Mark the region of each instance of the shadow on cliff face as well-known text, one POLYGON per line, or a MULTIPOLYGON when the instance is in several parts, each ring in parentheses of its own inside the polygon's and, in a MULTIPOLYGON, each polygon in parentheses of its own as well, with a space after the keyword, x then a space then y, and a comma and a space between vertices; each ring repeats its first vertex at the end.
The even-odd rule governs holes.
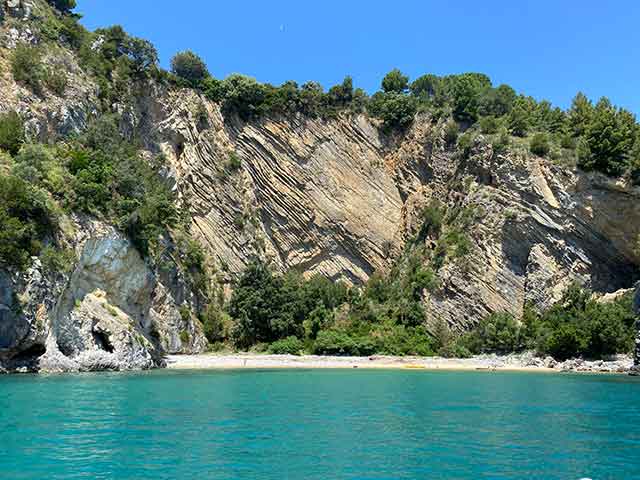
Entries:
POLYGON ((18 364, 33 363, 43 355, 46 353, 46 349, 45 345, 40 343, 36 343, 27 349, 22 351, 13 357, 11 359, 11 363, 18 364))
POLYGON ((527 289, 533 288, 537 289, 554 288, 573 279, 596 292, 609 293, 624 288, 630 288, 640 277, 640 267, 636 265, 621 252, 616 247, 611 241, 577 221, 569 235, 542 226, 531 217, 523 220, 506 221, 502 228, 502 250, 506 266, 513 274, 523 279, 524 293, 525 299, 528 293, 527 289), (539 270, 540 266, 531 262, 540 262, 541 254, 543 266, 547 271, 548 279, 555 278, 559 280, 548 285, 536 285, 537 278, 528 278, 532 271, 539 270), (536 255, 531 254, 536 246, 536 255))
POLYGON ((28 320, 25 316, 20 302, 17 297, 15 287, 8 273, 0 272, 0 357, 11 358, 15 351, 29 334, 30 328, 30 324, 28 320))

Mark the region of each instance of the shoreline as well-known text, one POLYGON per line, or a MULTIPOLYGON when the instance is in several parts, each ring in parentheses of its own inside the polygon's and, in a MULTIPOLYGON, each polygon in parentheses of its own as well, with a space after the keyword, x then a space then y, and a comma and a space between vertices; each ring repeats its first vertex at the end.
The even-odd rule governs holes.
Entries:
POLYGON ((545 359, 526 354, 501 356, 497 355, 481 355, 466 359, 435 357, 406 357, 375 355, 367 357, 295 355, 252 354, 248 353, 220 354, 213 353, 190 355, 168 355, 166 368, 172 370, 285 369, 395 369, 437 371, 485 371, 489 372, 502 371, 552 373, 570 372, 581 373, 607 373, 628 374, 633 363, 628 357, 618 358, 608 361, 600 361, 568 360, 564 362, 557 362, 549 357, 545 359))

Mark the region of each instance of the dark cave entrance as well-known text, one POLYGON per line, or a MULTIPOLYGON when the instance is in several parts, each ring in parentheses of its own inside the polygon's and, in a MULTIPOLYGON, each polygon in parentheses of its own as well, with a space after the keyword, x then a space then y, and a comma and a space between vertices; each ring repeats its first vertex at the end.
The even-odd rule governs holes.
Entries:
POLYGON ((27 362, 35 360, 45 354, 46 350, 45 345, 37 343, 27 349, 19 353, 10 360, 17 362, 27 362))
POLYGON ((114 353, 114 348, 112 344, 109 340, 109 337, 106 332, 100 331, 94 331, 92 332, 94 340, 99 348, 109 353, 114 353))

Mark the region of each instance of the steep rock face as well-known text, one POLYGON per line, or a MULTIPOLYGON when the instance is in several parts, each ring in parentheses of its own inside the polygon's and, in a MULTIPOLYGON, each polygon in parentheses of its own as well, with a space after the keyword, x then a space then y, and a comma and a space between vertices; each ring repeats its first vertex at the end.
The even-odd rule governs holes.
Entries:
MULTIPOLYGON (((527 301, 541 310, 556 301, 571 282, 577 281, 598 291, 608 292, 629 286, 638 275, 638 258, 632 246, 640 232, 638 204, 640 189, 618 187, 596 175, 579 174, 556 167, 536 158, 494 155, 490 147, 477 145, 468 159, 459 163, 456 173, 448 183, 456 203, 467 206, 472 205, 482 213, 468 233, 473 245, 465 262, 446 265, 442 273, 444 287, 431 298, 431 310, 434 317, 443 318, 454 328, 468 327, 489 313, 501 310, 519 314, 527 301), (623 203, 630 219, 637 219, 619 228, 612 227, 606 218, 617 217, 615 210, 623 203), (607 235, 611 230, 616 230, 617 238, 607 235)), ((434 155, 433 160, 448 162, 452 160, 434 155)))
POLYGON ((18 112, 23 118, 28 136, 33 140, 46 141, 57 136, 75 134, 85 129, 90 116, 98 112, 98 87, 81 69, 75 56, 65 48, 59 48, 54 51, 47 51, 42 62, 51 70, 65 73, 67 80, 64 95, 55 94, 45 88, 38 95, 24 85, 16 83, 13 78, 11 66, 11 57, 17 44, 38 45, 40 41, 29 26, 32 22, 43 22, 46 15, 45 8, 38 2, 26 0, 0 0, 0 57, 0 111, 12 110, 18 112), (7 25, 2 26, 3 3, 7 25))
POLYGON ((9 368, 24 368, 45 371, 74 371, 144 369, 162 365, 164 352, 202 352, 207 345, 198 323, 191 318, 183 318, 179 310, 181 306, 190 305, 189 293, 182 279, 167 280, 178 275, 169 268, 165 268, 168 273, 160 274, 144 261, 130 242, 112 228, 98 222, 86 221, 81 224, 75 239, 79 258, 70 275, 53 275, 44 272, 38 260, 24 275, 2 273, 0 277, 0 363, 9 368))
POLYGON ((445 149, 440 127, 419 116, 405 136, 386 137, 368 117, 345 115, 330 121, 295 118, 240 122, 236 117, 224 117, 217 106, 189 91, 179 91, 148 99, 149 124, 158 143, 153 147, 166 153, 178 189, 190 205, 194 231, 225 270, 238 274, 253 255, 268 256, 279 269, 296 268, 357 284, 365 281, 374 270, 388 268, 420 226, 423 207, 436 198, 450 208, 471 207, 477 211, 475 222, 468 232, 472 250, 462 261, 450 262, 441 269, 442 288, 425 297, 430 322, 443 319, 455 330, 467 329, 488 313, 505 310, 518 315, 527 302, 540 309, 550 306, 574 280, 603 293, 630 286, 638 274, 637 240, 640 236, 640 190, 597 175, 574 172, 523 153, 496 156, 489 145, 479 141, 467 156, 445 149), (232 155, 241 160, 241 165, 229 168, 232 155), (207 121, 197 120, 197 110, 206 111, 207 121))
POLYGON ((32 266, 22 275, 0 271, 0 367, 8 364, 21 366, 25 364, 30 364, 45 352, 45 345, 49 326, 48 319, 49 312, 55 307, 56 297, 61 292, 61 287, 50 282, 43 273, 42 265, 39 260, 35 260, 32 266))
POLYGON ((249 123, 223 118, 217 106, 186 92, 168 95, 158 118, 151 122, 159 125, 159 135, 167 140, 159 146, 170 159, 177 177, 179 190, 191 207, 194 231, 215 256, 234 272, 241 271, 252 254, 267 254, 281 270, 296 268, 359 284, 374 271, 385 266, 388 253, 384 248, 392 243, 400 223, 402 200, 391 175, 385 170, 382 155, 383 147, 376 127, 362 115, 347 121, 328 122, 300 118, 249 123), (200 126, 192 114, 202 104, 209 115, 206 127, 200 126), (232 160, 241 161, 241 167, 232 165, 232 160))

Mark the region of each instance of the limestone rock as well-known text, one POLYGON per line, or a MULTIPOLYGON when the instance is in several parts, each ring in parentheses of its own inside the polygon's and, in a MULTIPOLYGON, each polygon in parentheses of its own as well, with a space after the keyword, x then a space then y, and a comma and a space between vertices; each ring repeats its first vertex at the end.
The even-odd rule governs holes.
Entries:
POLYGON ((269 258, 280 271, 295 267, 309 274, 318 273, 356 285, 365 281, 374 270, 387 270, 420 225, 422 208, 434 198, 451 208, 473 208, 479 213, 468 234, 472 245, 470 254, 462 261, 445 266, 440 273, 443 288, 425 297, 430 322, 442 319, 454 330, 467 329, 490 312, 507 311, 519 316, 526 301, 541 310, 552 304, 572 281, 605 293, 628 287, 631 279, 638 278, 640 261, 634 247, 640 231, 640 188, 609 181, 600 175, 570 171, 534 158, 516 155, 495 155, 490 146, 479 138, 467 160, 444 148, 437 130, 428 119, 418 116, 411 129, 401 137, 385 137, 373 120, 361 115, 344 115, 328 121, 301 118, 269 118, 247 122, 221 114, 219 106, 188 90, 168 92, 157 91, 143 102, 148 115, 139 127, 148 131, 149 149, 157 148, 166 154, 179 194, 190 204, 193 231, 228 275, 238 275, 253 256, 269 258), (205 127, 200 124, 193 113, 201 107, 209 116, 205 127), (239 168, 228 169, 231 154, 241 161, 239 168), (615 212, 622 207, 624 215, 615 212))
POLYGON ((201 352, 206 348, 206 341, 198 323, 192 318, 184 319, 179 312, 181 307, 190 305, 190 294, 183 278, 175 278, 171 281, 144 261, 130 242, 112 227, 92 220, 86 220, 78 227, 75 242, 79 257, 72 274, 52 276, 44 273, 38 259, 24 275, 0 271, 0 365, 13 370, 24 368, 49 372, 144 369, 164 365, 164 353, 201 352), (188 344, 184 344, 183 331, 188 333, 188 344))
POLYGON ((52 282, 44 274, 39 260, 35 259, 32 266, 22 275, 13 274, 6 271, 0 271, 0 365, 15 367, 33 366, 33 361, 45 352, 45 343, 48 332, 48 313, 54 306, 61 287, 52 282))

